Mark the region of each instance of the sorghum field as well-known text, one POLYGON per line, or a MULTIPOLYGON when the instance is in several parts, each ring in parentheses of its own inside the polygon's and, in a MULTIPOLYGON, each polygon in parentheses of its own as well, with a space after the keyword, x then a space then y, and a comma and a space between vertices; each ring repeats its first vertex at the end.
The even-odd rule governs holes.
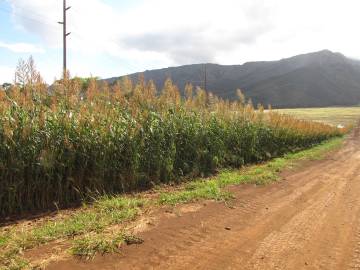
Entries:
POLYGON ((341 135, 346 131, 321 123, 301 120, 274 112, 264 113, 260 106, 255 110, 250 102, 246 102, 239 90, 239 101, 231 102, 222 100, 200 89, 194 89, 190 84, 184 90, 185 98, 181 97, 179 89, 168 79, 159 92, 153 83, 142 80, 135 85, 129 79, 124 79, 111 86, 92 79, 86 82, 79 79, 65 79, 57 82, 49 88, 39 78, 0 92, 0 216, 4 217, 17 214, 71 206, 98 195, 120 193, 137 189, 147 188, 157 184, 181 181, 186 177, 206 176, 226 167, 239 167, 245 164, 263 161, 287 153, 310 147, 330 138, 341 135))

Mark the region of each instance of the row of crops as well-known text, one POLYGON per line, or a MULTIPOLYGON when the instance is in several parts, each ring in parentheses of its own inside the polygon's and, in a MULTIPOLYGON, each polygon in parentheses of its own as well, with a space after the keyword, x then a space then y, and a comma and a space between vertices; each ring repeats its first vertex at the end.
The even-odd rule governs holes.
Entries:
POLYGON ((162 90, 158 92, 152 82, 145 83, 142 79, 135 85, 127 78, 111 86, 91 80, 85 85, 79 80, 64 80, 53 85, 50 90, 40 81, 14 87, 6 91, 0 91, 0 217, 27 212, 66 207, 76 204, 99 194, 108 193, 112 194, 147 188, 157 184, 181 181, 185 178, 209 175, 224 167, 237 167, 250 163, 262 161, 288 152, 310 147, 332 137, 342 135, 342 131, 324 124, 298 120, 291 117, 270 112, 265 113, 261 106, 255 110, 250 102, 246 102, 239 91, 239 101, 230 102, 221 100, 199 89, 194 90, 191 85, 187 85, 184 91, 185 99, 170 79, 166 81, 162 90))

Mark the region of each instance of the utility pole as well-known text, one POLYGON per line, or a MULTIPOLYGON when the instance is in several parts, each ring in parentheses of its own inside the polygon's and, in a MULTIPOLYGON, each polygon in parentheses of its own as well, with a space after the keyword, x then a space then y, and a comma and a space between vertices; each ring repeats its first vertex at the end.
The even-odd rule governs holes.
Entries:
POLYGON ((67 23, 66 19, 67 11, 72 7, 67 7, 66 2, 66 0, 63 0, 63 21, 58 23, 63 25, 63 75, 64 79, 66 77, 67 69, 67 42, 66 44, 67 37, 72 33, 67 33, 66 26, 67 28, 67 23))
POLYGON ((207 91, 207 66, 208 65, 204 64, 204 81, 203 79, 204 86, 204 90, 207 91))

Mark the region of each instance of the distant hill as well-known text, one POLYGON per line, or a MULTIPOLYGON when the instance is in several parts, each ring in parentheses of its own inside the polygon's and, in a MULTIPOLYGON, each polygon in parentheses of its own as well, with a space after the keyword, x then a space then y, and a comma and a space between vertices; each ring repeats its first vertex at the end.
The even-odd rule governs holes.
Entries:
MULTIPOLYGON (((170 77, 182 90, 187 82, 191 82, 195 85, 202 86, 204 77, 204 66, 206 65, 207 89, 216 95, 226 99, 236 99, 236 89, 242 89, 247 98, 251 98, 254 104, 260 103, 265 105, 270 104, 274 107, 280 108, 285 107, 312 107, 335 106, 347 106, 360 104, 360 61, 350 59, 339 53, 334 53, 328 50, 300 55, 278 61, 258 62, 251 62, 240 65, 196 64, 146 71, 129 75, 135 82, 142 73, 146 80, 153 79, 157 87, 161 88, 166 78, 170 77)), ((111 83, 120 78, 106 79, 111 83)))

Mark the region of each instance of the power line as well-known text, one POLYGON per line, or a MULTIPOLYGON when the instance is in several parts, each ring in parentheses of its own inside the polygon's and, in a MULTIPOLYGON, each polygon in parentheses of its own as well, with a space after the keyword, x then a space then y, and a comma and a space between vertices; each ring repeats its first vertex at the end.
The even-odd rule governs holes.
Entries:
POLYGON ((199 64, 201 65, 200 68, 199 80, 196 80, 186 81, 186 83, 190 83, 195 85, 206 91, 207 91, 208 87, 207 70, 207 64, 205 63, 203 64, 199 64))
POLYGON ((203 81, 204 85, 204 90, 207 91, 207 64, 204 64, 204 83, 203 81))

